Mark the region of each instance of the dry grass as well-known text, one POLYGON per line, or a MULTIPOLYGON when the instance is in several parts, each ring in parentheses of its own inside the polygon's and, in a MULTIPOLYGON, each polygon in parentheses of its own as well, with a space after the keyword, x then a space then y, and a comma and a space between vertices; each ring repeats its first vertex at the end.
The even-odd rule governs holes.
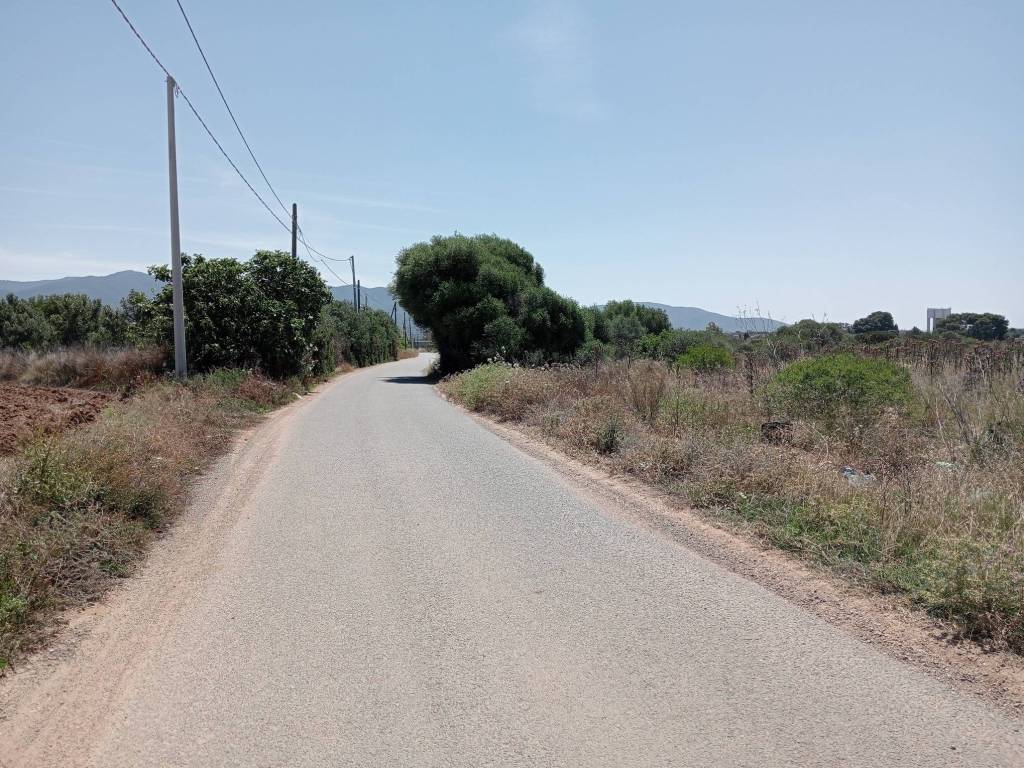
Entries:
POLYGON ((160 349, 121 348, 105 349, 82 347, 63 349, 42 353, 29 353, 6 349, 0 351, 0 381, 39 386, 87 388, 111 391, 131 389, 153 381, 165 370, 166 354, 160 349))
POLYGON ((398 354, 398 360, 415 358, 419 356, 419 350, 414 348, 400 348, 398 354))
POLYGON ((913 408, 887 412, 851 434, 804 417, 763 429, 775 417, 762 386, 772 371, 741 362, 735 370, 705 375, 670 370, 655 362, 606 364, 595 368, 522 369, 490 364, 443 381, 447 394, 470 408, 534 428, 568 452, 667 489, 718 520, 884 590, 901 592, 932 614, 957 623, 967 635, 1024 652, 1024 366, 1017 358, 989 367, 929 360, 907 361, 916 384, 913 408), (843 476, 845 466, 870 475, 843 476))
POLYGON ((38 440, 0 466, 0 669, 39 639, 46 626, 46 618, 60 608, 89 601, 102 592, 113 578, 127 574, 155 535, 178 512, 189 480, 230 443, 228 436, 234 429, 253 422, 255 415, 294 397, 294 389, 245 372, 223 371, 182 384, 165 381, 148 386, 132 398, 109 406, 99 419, 76 430, 38 440))

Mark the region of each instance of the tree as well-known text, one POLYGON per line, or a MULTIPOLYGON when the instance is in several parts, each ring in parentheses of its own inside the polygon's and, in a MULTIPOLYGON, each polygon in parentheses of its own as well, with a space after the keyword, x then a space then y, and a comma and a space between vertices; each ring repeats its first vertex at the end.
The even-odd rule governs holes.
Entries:
POLYGON ((436 236, 429 242, 420 242, 400 252, 391 289, 418 325, 430 328, 441 356, 441 368, 446 371, 458 371, 497 356, 507 360, 569 360, 587 336, 584 314, 576 304, 543 285, 544 273, 530 253, 512 241, 492 235, 463 236, 458 234, 448 237, 436 236))
POLYGON ((0 346, 32 350, 44 350, 61 346, 66 347, 83 345, 96 346, 120 345, 126 343, 128 321, 124 314, 82 294, 59 294, 22 299, 9 294, 0 305, 0 346))
POLYGON ((898 327, 894 321, 891 313, 883 311, 874 311, 868 315, 855 321, 852 326, 852 331, 854 334, 879 333, 890 333, 894 334, 898 331, 898 327))
MULTIPOLYGON (((275 378, 309 374, 316 366, 317 332, 322 310, 331 300, 329 289, 314 268, 282 251, 258 251, 248 262, 227 258, 207 259, 200 255, 183 256, 183 281, 186 327, 186 344, 190 368, 201 371, 222 367, 256 368, 275 378)), ((152 299, 135 293, 129 298, 126 308, 129 315, 144 325, 135 332, 137 337, 172 348, 172 294, 170 267, 161 265, 150 268, 150 274, 166 284, 152 299)))
POLYGON ((604 308, 604 313, 609 321, 617 317, 633 317, 642 325, 645 333, 652 334, 658 334, 663 331, 671 329, 671 323, 665 311, 661 309, 648 307, 629 300, 609 301, 604 308))
POLYGON ((805 351, 817 351, 835 348, 842 344, 847 335, 838 323, 824 323, 809 319, 804 319, 795 323, 778 328, 774 334, 777 340, 793 345, 805 351))
POLYGON ((1001 315, 992 313, 956 313, 937 321, 935 327, 937 332, 952 332, 981 340, 997 340, 1005 338, 1009 329, 1009 324, 1007 318, 1001 315))

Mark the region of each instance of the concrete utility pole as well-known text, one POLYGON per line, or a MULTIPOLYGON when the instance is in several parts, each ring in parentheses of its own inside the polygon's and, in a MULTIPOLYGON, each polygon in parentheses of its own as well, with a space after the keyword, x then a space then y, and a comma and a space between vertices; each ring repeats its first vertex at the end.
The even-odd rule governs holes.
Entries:
POLYGON ((361 286, 360 281, 356 280, 356 310, 359 311, 361 310, 361 286))
POLYGON ((357 286, 355 266, 355 258, 353 254, 350 257, 352 272, 353 303, 354 308, 358 308, 357 291, 357 286))
POLYGON ((291 245, 291 254, 293 259, 297 259, 297 234, 298 230, 297 217, 297 204, 293 202, 292 209, 291 245))
POLYGON ((175 374, 180 379, 185 379, 187 375, 181 256, 179 221, 176 157, 175 116, 174 104, 176 84, 173 78, 168 75, 167 82, 168 153, 171 238, 171 255, 173 302, 173 328, 175 367, 175 374))

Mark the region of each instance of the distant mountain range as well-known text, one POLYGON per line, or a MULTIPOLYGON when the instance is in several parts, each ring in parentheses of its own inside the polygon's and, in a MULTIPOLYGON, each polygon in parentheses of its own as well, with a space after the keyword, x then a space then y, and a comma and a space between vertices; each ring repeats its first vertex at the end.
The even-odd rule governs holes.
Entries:
POLYGON ((674 328, 700 330, 706 328, 708 324, 713 323, 726 333, 731 333, 748 331, 753 332, 771 332, 785 324, 768 318, 756 317, 734 317, 721 314, 694 307, 679 307, 650 302, 639 302, 645 306, 664 310, 668 316, 674 328))
MULTIPOLYGON (((50 280, 28 281, 0 280, 0 296, 13 294, 21 298, 68 293, 81 293, 116 307, 133 289, 151 295, 159 286, 159 282, 142 271, 127 270, 103 276, 68 277, 50 280)), ((727 333, 746 331, 772 331, 784 324, 777 321, 758 317, 741 318, 729 316, 694 307, 679 307, 650 302, 639 302, 647 306, 664 310, 675 328, 701 330, 712 322, 727 333)), ((368 306, 390 312, 396 300, 386 287, 362 287, 368 306)), ((338 286, 329 288, 336 299, 352 302, 352 286, 338 286)))
POLYGON ((115 307, 133 290, 152 295, 158 289, 159 282, 144 272, 127 270, 103 276, 67 277, 49 280, 25 281, 0 280, 0 296, 12 294, 20 298, 29 298, 34 296, 64 294, 68 293, 83 294, 115 307))

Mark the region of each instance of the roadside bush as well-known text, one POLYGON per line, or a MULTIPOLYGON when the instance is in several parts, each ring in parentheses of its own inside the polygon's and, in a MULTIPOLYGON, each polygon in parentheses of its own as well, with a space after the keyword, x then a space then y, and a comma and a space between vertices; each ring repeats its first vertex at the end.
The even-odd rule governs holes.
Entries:
POLYGON ((687 352, 678 356, 675 361, 676 366, 680 368, 688 368, 701 373, 707 373, 735 366, 735 358, 730 351, 721 347, 704 344, 690 348, 687 352))
POLYGON ((334 301, 324 307, 317 331, 317 350, 318 372, 326 376, 339 365, 345 362, 358 367, 398 359, 401 342, 400 332, 388 313, 380 310, 369 310, 357 311, 350 302, 334 301))
MULTIPOLYGON (((183 278, 186 324, 186 344, 190 368, 199 372, 225 367, 257 369, 275 378, 312 375, 318 366, 316 336, 322 309, 332 300, 327 286, 313 267, 281 251, 259 251, 245 263, 229 258, 207 259, 199 255, 183 256, 183 278)), ((168 350, 173 348, 172 295, 170 267, 155 266, 149 272, 166 285, 151 299, 138 293, 131 294, 126 308, 134 326, 132 333, 137 342, 154 344, 168 350)))
POLYGON ((864 426, 875 420, 887 409, 907 409, 912 402, 914 391, 909 372, 902 367, 881 359, 867 359, 844 354, 805 359, 790 364, 775 376, 768 389, 769 399, 773 406, 788 414, 818 419, 830 427, 845 425, 864 426))
POLYGON ((127 342, 128 321, 125 314, 105 305, 101 301, 79 294, 63 294, 22 299, 8 294, 0 303, 0 347, 29 351, 47 351, 55 348, 83 345, 101 347, 123 345, 127 342))

